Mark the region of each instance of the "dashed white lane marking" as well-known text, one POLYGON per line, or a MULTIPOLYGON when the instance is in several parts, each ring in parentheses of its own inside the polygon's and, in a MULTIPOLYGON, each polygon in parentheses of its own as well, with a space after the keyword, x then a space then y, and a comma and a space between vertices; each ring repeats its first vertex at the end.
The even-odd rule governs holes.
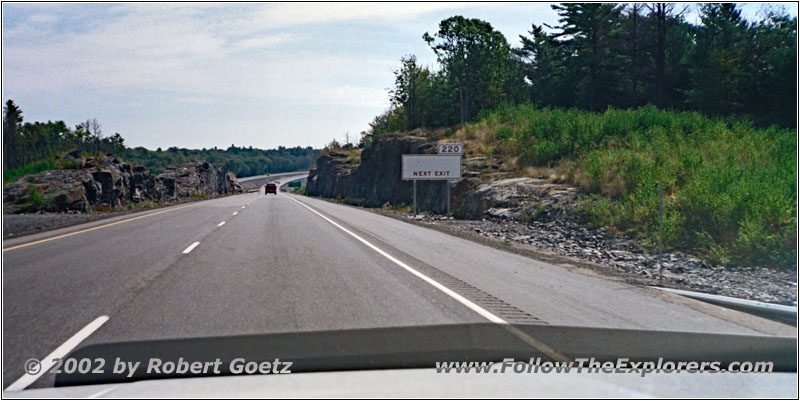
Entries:
POLYGON ((246 207, 247 206, 242 206, 242 209, 245 209, 246 207))
POLYGON ((325 216, 304 203, 297 200, 292 197, 288 198, 299 204, 341 230, 353 237, 357 240, 397 265, 431 285, 459 302, 480 315, 492 322, 500 325, 513 334, 524 341, 555 360, 565 362, 569 362, 568 358, 551 347, 510 324, 505 320, 469 300, 440 283, 420 272, 396 258, 325 216))
POLYGON ((5 391, 19 391, 23 390, 52 368, 54 364, 53 360, 62 358, 65 356, 104 324, 110 318, 104 315, 97 318, 79 331, 71 337, 65 342, 40 361, 39 370, 37 374, 25 374, 5 389, 5 391))
POLYGON ((189 253, 196 247, 201 243, 199 242, 194 242, 183 251, 183 254, 187 254, 189 253))
POLYGON ((227 222, 223 221, 221 222, 216 226, 219 227, 223 226, 223 225, 227 222))
POLYGON ((234 216, 238 214, 238 210, 237 212, 234 212, 233 215, 234 216))

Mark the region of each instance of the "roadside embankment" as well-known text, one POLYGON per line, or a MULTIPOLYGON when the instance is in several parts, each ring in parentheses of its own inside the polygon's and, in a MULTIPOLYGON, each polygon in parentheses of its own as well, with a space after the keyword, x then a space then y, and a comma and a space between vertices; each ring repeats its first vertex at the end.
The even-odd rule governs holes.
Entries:
POLYGON ((63 155, 58 164, 63 167, 21 177, 3 187, 3 239, 78 224, 128 213, 156 208, 174 204, 228 195, 242 192, 242 188, 235 176, 224 167, 201 161, 171 167, 161 174, 155 175, 143 167, 129 164, 112 154, 101 157, 83 157, 78 151, 63 155))
POLYGON ((205 198, 242 192, 241 186, 235 177, 224 167, 201 161, 168 168, 164 173, 155 175, 142 166, 134 166, 111 154, 101 158, 84 158, 77 152, 64 155, 66 162, 62 163, 64 167, 22 177, 4 186, 3 191, 3 211, 8 214, 46 212, 54 213, 67 212, 113 211, 119 208, 132 208, 147 203, 175 202, 191 198, 205 198))

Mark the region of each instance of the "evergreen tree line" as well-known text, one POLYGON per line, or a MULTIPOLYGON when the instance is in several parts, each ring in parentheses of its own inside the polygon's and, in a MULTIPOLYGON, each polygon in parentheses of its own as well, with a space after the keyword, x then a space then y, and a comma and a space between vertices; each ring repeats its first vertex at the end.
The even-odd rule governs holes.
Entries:
POLYGON ((101 124, 94 118, 88 119, 71 129, 62 121, 44 123, 40 122, 24 122, 23 112, 10 98, 5 104, 3 110, 3 170, 17 169, 29 164, 47 160, 60 153, 73 150, 81 150, 87 153, 96 153, 100 152, 117 153, 124 149, 124 140, 119 133, 107 137, 103 135, 101 124))
POLYGON ((711 116, 735 116, 749 118, 757 124, 796 127, 797 40, 797 19, 780 10, 763 9, 759 21, 751 22, 743 18, 737 5, 713 3, 699 5, 700 24, 686 22, 687 5, 670 3, 630 4, 585 3, 564 3, 551 6, 559 17, 559 26, 533 25, 528 35, 520 35, 521 46, 514 48, 486 21, 455 16, 440 22, 438 33, 422 35, 437 57, 439 70, 421 66, 414 55, 405 56, 395 73, 396 81, 390 92, 391 108, 371 121, 366 137, 394 131, 449 126, 474 120, 482 112, 506 103, 531 103, 539 107, 576 108, 599 112, 608 108, 633 108, 649 104, 663 108, 698 111, 711 116))

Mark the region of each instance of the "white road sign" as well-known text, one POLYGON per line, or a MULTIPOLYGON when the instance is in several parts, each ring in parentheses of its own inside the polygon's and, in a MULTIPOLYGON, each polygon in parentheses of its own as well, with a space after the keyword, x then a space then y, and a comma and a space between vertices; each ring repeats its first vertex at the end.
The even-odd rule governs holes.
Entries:
POLYGON ((402 155, 402 180, 438 180, 461 179, 461 155, 436 155, 426 154, 424 155, 402 155))
POLYGON ((463 144, 458 143, 454 144, 438 144, 438 154, 457 154, 459 155, 463 153, 463 144))

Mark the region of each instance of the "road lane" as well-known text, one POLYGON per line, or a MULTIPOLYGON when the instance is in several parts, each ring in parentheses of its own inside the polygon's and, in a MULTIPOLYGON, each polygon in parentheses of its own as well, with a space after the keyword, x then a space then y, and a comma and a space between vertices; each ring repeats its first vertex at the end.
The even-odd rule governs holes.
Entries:
POLYGON ((141 292, 114 315, 109 323, 91 337, 90 342, 245 334, 355 328, 406 326, 486 321, 478 315, 433 288, 422 283, 370 249, 353 241, 328 223, 281 194, 277 196, 263 196, 251 204, 234 219, 205 238, 197 248, 177 261, 160 280, 141 292))
POLYGON ((165 213, 59 239, 3 252, 3 343, 3 381, 8 384, 22 374, 22 363, 30 357, 43 357, 97 316, 111 314, 128 299, 155 280, 176 261, 187 246, 211 232, 219 221, 230 218, 230 213, 258 195, 248 194, 200 202, 165 213))
POLYGON ((303 172, 297 172, 279 173, 268 175, 253 176, 249 177, 239 178, 239 180, 245 190, 248 191, 256 189, 259 189, 269 182, 275 181, 279 181, 283 183, 287 182, 297 177, 304 177, 308 175, 307 171, 303 172))

